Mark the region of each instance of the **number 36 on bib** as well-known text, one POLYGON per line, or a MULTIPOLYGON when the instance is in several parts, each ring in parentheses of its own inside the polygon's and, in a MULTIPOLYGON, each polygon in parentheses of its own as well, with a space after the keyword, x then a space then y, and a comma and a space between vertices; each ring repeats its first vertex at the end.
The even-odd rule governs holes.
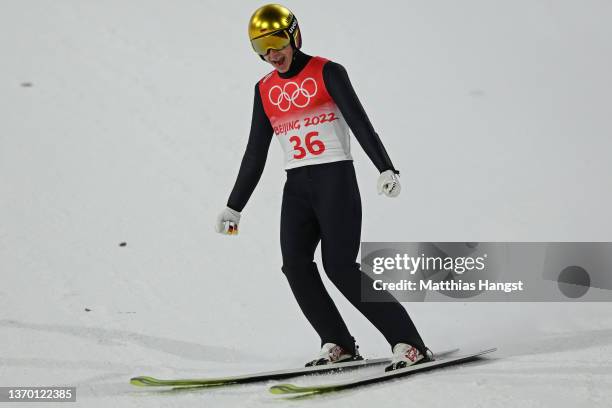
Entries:
POLYGON ((293 157, 296 159, 301 159, 307 156, 307 151, 311 154, 315 156, 319 155, 325 152, 325 144, 320 140, 315 139, 320 133, 316 131, 313 131, 306 134, 303 143, 301 137, 296 135, 290 137, 289 140, 292 143, 294 151, 293 157))

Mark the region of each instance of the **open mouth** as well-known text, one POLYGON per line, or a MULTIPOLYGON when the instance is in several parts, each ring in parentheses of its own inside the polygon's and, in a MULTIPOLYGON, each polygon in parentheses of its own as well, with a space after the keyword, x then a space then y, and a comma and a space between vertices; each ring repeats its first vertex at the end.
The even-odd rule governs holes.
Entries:
POLYGON ((282 56, 276 59, 270 59, 270 62, 276 66, 276 67, 280 67, 280 66, 284 65, 285 59, 285 58, 286 57, 282 56))

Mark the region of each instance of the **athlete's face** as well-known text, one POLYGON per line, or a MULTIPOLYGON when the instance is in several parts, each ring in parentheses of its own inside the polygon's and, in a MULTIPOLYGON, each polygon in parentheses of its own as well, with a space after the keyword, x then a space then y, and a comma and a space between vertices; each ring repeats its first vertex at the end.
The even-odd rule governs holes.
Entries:
POLYGON ((292 60, 294 51, 292 45, 287 45, 285 48, 277 50, 271 49, 263 58, 269 63, 277 70, 281 73, 285 73, 289 70, 292 60))

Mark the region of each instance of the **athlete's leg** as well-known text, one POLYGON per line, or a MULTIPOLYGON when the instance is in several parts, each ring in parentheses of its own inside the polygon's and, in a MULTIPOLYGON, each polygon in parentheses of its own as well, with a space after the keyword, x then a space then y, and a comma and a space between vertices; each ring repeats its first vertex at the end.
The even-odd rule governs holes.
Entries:
POLYGON ((321 229, 323 266, 328 276, 343 294, 385 337, 392 347, 399 342, 411 344, 425 353, 425 346, 415 326, 405 309, 392 295, 387 292, 380 294, 388 299, 384 302, 361 302, 361 287, 362 279, 371 279, 360 270, 356 259, 360 244, 361 222, 361 200, 352 161, 344 161, 319 166, 314 183, 314 201, 316 215, 321 229))
POLYGON ((313 261, 315 250, 320 240, 320 230, 310 200, 310 179, 305 168, 296 168, 288 171, 286 183, 284 189, 281 216, 281 232, 280 236, 283 261, 282 269, 287 278, 292 291, 302 311, 321 339, 321 345, 334 342, 354 354, 354 341, 330 296, 324 286, 316 265, 313 261))

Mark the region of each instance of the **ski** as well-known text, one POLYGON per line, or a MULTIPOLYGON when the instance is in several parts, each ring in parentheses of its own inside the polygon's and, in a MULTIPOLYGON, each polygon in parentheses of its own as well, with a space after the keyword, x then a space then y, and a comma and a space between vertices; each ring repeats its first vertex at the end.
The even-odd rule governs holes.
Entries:
POLYGON ((348 370, 384 364, 390 362, 390 358, 371 359, 354 361, 330 365, 307 367, 248 374, 244 375, 210 378, 176 379, 159 379, 147 376, 142 376, 131 378, 130 383, 137 386, 169 387, 216 386, 245 383, 277 379, 289 378, 295 376, 323 373, 347 371, 348 370))
MULTIPOLYGON (((309 367, 304 367, 234 376, 211 378, 175 379, 160 379, 148 376, 140 376, 131 378, 130 383, 135 386, 150 387, 215 387, 271 380, 275 380, 288 378, 305 375, 341 372, 380 365, 389 364, 391 360, 390 358, 375 358, 334 364, 309 367)), ((455 349, 436 354, 442 356, 449 355, 459 350, 455 349)))
POLYGON ((459 364, 476 359, 485 354, 493 352, 498 349, 492 348, 458 356, 442 357, 439 353, 435 360, 388 372, 361 377, 353 380, 335 383, 309 386, 299 386, 291 384, 282 384, 274 385, 269 389, 271 393, 285 395, 290 394, 296 396, 303 396, 326 393, 348 389, 369 384, 382 382, 410 375, 419 372, 423 372, 448 366, 459 364))

